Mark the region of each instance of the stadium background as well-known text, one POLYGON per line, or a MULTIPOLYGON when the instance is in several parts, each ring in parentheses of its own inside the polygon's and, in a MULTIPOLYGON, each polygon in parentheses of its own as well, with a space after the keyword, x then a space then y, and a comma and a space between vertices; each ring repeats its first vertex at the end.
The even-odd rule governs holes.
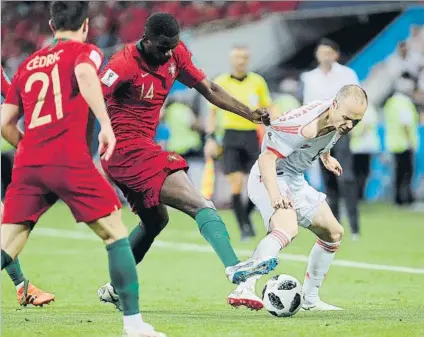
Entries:
MULTIPOLYGON (((424 46, 423 33, 417 34, 417 27, 424 26, 424 10, 422 2, 327 1, 251 2, 202 1, 190 2, 124 2, 92 2, 90 41, 100 46, 108 57, 125 43, 138 39, 143 31, 143 24, 150 12, 162 10, 175 13, 183 27, 182 37, 195 55, 195 61, 212 78, 229 69, 228 54, 232 45, 247 45, 251 51, 251 69, 260 73, 266 78, 274 98, 279 99, 284 88, 301 100, 301 73, 316 66, 313 53, 317 41, 325 35, 339 43, 342 51, 341 63, 350 65, 358 74, 379 112, 380 152, 373 157, 373 168, 367 187, 367 203, 361 205, 361 239, 355 242, 346 237, 321 292, 323 299, 347 309, 339 313, 300 313, 292 319, 281 321, 263 311, 258 313, 231 309, 225 303, 226 296, 234 287, 224 278, 221 266, 188 217, 178 212, 170 212, 171 220, 138 270, 141 284, 141 302, 144 317, 170 336, 225 337, 298 336, 330 337, 343 336, 397 337, 401 335, 420 337, 424 336, 423 303, 424 252, 422 248, 423 227, 422 214, 406 209, 388 206, 392 198, 392 156, 385 150, 383 105, 402 69, 398 61, 398 43, 406 39, 411 46, 424 46)), ((109 306, 101 306, 96 296, 96 289, 108 280, 105 250, 88 228, 75 223, 70 213, 62 203, 43 216, 20 259, 26 274, 39 286, 56 294, 57 302, 46 308, 18 308, 13 283, 2 273, 1 332, 4 337, 42 336, 54 337, 117 336, 121 333, 121 316, 109 306)), ((48 2, 15 2, 1 1, 2 64, 11 78, 22 60, 37 48, 49 43, 51 35, 48 25, 48 2)), ((281 256, 281 263, 276 273, 288 273, 302 280, 309 251, 314 239, 309 231, 301 231, 295 241, 281 256)), ((176 82, 170 98, 192 108, 198 128, 193 128, 202 140, 206 103, 192 91, 176 82)), ((259 235, 253 242, 241 243, 233 214, 229 211, 221 211, 239 257, 248 257, 264 233, 259 214, 255 214, 254 219, 259 235)), ((420 200, 424 200, 424 126, 421 118, 421 138, 416 160, 414 189, 420 200)), ((191 177, 199 187, 204 167, 201 144, 189 153, 191 177)), ((226 207, 229 201, 228 184, 217 168, 215 198, 219 206, 226 207)), ((158 142, 168 147, 172 146, 173 121, 164 118, 157 135, 158 142)), ((424 72, 420 70, 420 81, 413 98, 422 117, 423 108, 424 72)), ((131 229, 139 220, 126 208, 123 220, 131 229)), ((2 141, 2 154, 13 155, 13 151, 2 141)), ((423 54, 416 67, 422 69, 423 54)), ((268 278, 260 281, 259 291, 268 278)))
MULTIPOLYGON (((411 38, 412 27, 424 25, 424 10, 421 3, 357 1, 297 1, 275 2, 178 1, 170 2, 159 1, 129 2, 112 1, 98 2, 93 1, 90 6, 91 22, 89 40, 104 50, 107 59, 126 42, 133 42, 141 36, 145 20, 152 11, 165 11, 175 14, 183 28, 182 38, 195 55, 195 62, 212 78, 222 72, 229 70, 228 54, 232 45, 247 45, 251 54, 250 69, 264 75, 275 99, 282 94, 280 83, 286 78, 294 79, 298 85, 301 73, 315 66, 313 50, 318 39, 325 36, 331 38, 340 44, 342 55, 341 62, 353 68, 368 91, 371 100, 379 110, 380 153, 373 156, 371 172, 366 191, 366 199, 371 200, 391 200, 392 191, 392 159, 385 151, 382 107, 400 73, 399 69, 389 70, 394 67, 398 42, 406 40, 412 43, 424 45, 424 32, 419 33, 417 38, 411 38), (390 71, 389 81, 381 68, 390 71)), ((48 24, 48 2, 2 2, 2 63, 11 78, 21 61, 33 51, 49 43, 51 34, 48 24)), ((170 92, 170 102, 178 101, 191 108, 194 113, 199 137, 203 136, 204 117, 207 111, 205 101, 178 81, 170 92)), ((424 147, 419 146, 415 164, 414 189, 419 199, 424 199, 424 147)), ((203 165, 201 146, 197 144, 188 157, 191 164, 191 178, 200 188, 203 165)), ((215 186, 215 200, 219 206, 224 207, 229 203, 227 185, 218 165, 215 186)), ((420 112, 424 112, 424 76, 421 70, 421 77, 414 100, 420 112)), ((158 141, 166 146, 172 131, 164 118, 157 135, 158 141)), ((301 81, 295 96, 301 100, 301 81)), ((424 128, 420 126, 421 145, 424 140, 424 128)), ((322 190, 322 184, 315 179, 312 183, 322 190)), ((11 150, 4 144, 3 151, 11 150)), ((421 54, 420 68, 424 63, 421 54)))

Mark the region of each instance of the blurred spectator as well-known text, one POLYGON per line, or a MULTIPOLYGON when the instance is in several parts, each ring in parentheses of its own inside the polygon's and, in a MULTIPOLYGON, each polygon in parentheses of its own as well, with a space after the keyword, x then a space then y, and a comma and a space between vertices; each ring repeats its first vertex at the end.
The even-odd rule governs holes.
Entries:
POLYGON ((292 109, 300 107, 301 105, 300 101, 296 97, 299 92, 300 85, 299 81, 292 78, 288 78, 283 80, 280 84, 280 93, 274 101, 273 119, 282 115, 288 111, 292 109))
POLYGON ((164 119, 166 106, 169 103, 165 103, 165 105, 161 108, 160 115, 160 120, 158 126, 156 130, 156 134, 154 139, 157 144, 161 146, 164 150, 168 150, 168 141, 170 137, 170 130, 164 119))
POLYGON ((170 101, 165 109, 164 116, 164 121, 169 129, 170 136, 168 142, 167 151, 175 152, 187 159, 191 157, 201 155, 202 145, 200 134, 200 124, 192 109, 182 101, 170 100, 170 101))
MULTIPOLYGON (((107 48, 123 42, 133 42, 141 37, 146 19, 153 12, 163 11, 175 15, 180 22, 182 28, 188 28, 201 25, 214 21, 214 25, 203 25, 210 30, 224 29, 232 25, 258 19, 268 12, 290 10, 296 6, 296 1, 271 4, 259 1, 242 2, 234 1, 139 1, 135 2, 113 1, 91 1, 89 8, 91 20, 88 41, 96 44, 101 48, 107 48)), ((1 1, 2 19, 1 35, 2 41, 2 61, 8 69, 9 74, 13 75, 21 61, 36 48, 44 47, 50 43, 52 34, 48 23, 49 19, 49 1, 18 2, 1 1)))
POLYGON ((395 191, 394 200, 397 205, 411 205, 414 201, 411 183, 414 172, 414 154, 418 144, 418 113, 411 97, 416 85, 416 80, 408 73, 404 73, 395 85, 395 92, 387 101, 384 106, 384 110, 386 129, 386 148, 394 155, 395 163, 395 191))
POLYGON ((408 47, 408 43, 405 41, 401 41, 398 45, 396 52, 388 61, 388 70, 393 74, 397 76, 405 72, 407 72, 414 76, 418 76, 421 67, 422 61, 422 54, 409 52, 410 48, 408 47))
POLYGON ((372 156, 380 152, 380 142, 378 134, 378 114, 376 109, 373 104, 369 103, 368 108, 362 120, 351 132, 351 136, 350 147, 353 154, 353 166, 354 172, 357 182, 358 196, 360 201, 364 199, 365 186, 370 172, 372 156))

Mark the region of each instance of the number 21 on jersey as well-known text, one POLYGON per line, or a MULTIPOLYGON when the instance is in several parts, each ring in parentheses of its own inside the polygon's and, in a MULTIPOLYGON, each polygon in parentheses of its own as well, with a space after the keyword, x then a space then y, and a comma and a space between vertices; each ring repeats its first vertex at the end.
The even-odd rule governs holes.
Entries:
POLYGON ((58 65, 55 65, 50 75, 43 72, 37 72, 31 75, 28 79, 25 85, 25 93, 29 93, 32 89, 33 84, 39 81, 42 85, 40 92, 39 92, 36 105, 32 114, 30 123, 28 127, 30 129, 36 128, 50 123, 52 122, 52 118, 51 114, 40 117, 41 110, 45 102, 46 97, 51 81, 53 85, 53 91, 55 107, 55 111, 57 119, 62 119, 63 117, 62 98, 60 81, 58 65))

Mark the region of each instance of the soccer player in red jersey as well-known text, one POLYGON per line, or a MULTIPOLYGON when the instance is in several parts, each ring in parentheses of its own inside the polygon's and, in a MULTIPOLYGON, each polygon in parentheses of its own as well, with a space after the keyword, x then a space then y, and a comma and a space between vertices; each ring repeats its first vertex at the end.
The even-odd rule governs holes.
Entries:
POLYGON ((1 87, 2 103, 5 98, 6 98, 8 90, 9 90, 10 86, 10 81, 5 72, 4 71, 3 67, 1 67, 1 87))
MULTIPOLYGON (((252 111, 212 81, 192 63, 191 54, 179 38, 179 24, 173 15, 165 13, 156 13, 149 17, 146 23, 144 35, 138 43, 126 45, 124 49, 113 56, 100 75, 109 115, 117 138, 117 147, 109 161, 101 161, 104 170, 123 192, 135 212, 142 220, 129 237, 136 263, 141 261, 156 237, 168 222, 167 205, 182 211, 195 219, 202 235, 211 245, 224 265, 227 277, 235 284, 256 274, 266 274, 275 268, 278 260, 265 257, 240 263, 231 245, 226 227, 211 201, 206 199, 193 185, 187 177, 188 163, 177 154, 164 151, 153 140, 159 119, 160 110, 174 82, 178 80, 190 88, 194 88, 213 104, 253 121, 259 122, 263 119, 269 120, 268 111, 262 110, 252 111)), ((120 304, 112 282, 101 287, 97 292, 102 301, 114 303, 119 309, 120 304)))
MULTIPOLYGON (((16 258, 10 265, 5 268, 9 276, 13 282, 16 288, 18 301, 19 304, 25 306, 29 304, 36 306, 42 306, 51 302, 55 300, 55 296, 40 289, 36 287, 25 277, 20 265, 18 258, 16 258)), ((7 95, 7 93, 10 87, 10 81, 3 69, 1 66, 1 87, 2 103, 7 95)), ((0 202, 0 218, 2 217, 3 211, 3 204, 4 203, 0 202)))
POLYGON ((58 1, 52 3, 50 24, 56 36, 52 44, 36 52, 21 64, 13 80, 4 105, 1 118, 1 135, 17 148, 12 181, 6 193, 1 236, 1 269, 5 268, 18 256, 25 244, 32 229, 40 217, 59 197, 67 204, 78 222, 85 222, 105 243, 108 254, 110 275, 124 308, 124 336, 145 337, 156 337, 164 335, 155 331, 153 327, 143 321, 139 309, 139 287, 134 258, 128 241, 126 229, 121 220, 121 205, 112 187, 94 166, 86 143, 86 134, 89 106, 101 124, 99 138, 101 158, 107 162, 113 152, 116 141, 107 112, 97 72, 102 64, 103 56, 100 50, 93 45, 84 43, 88 32, 88 2, 58 1), (20 106, 24 111, 25 135, 16 126, 20 106), (44 198, 49 193, 54 193, 55 197, 48 199, 44 198))

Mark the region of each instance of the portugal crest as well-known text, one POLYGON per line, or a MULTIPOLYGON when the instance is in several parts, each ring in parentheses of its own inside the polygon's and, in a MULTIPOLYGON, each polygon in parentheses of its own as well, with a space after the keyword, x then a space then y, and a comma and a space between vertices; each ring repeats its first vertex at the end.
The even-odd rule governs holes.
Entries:
POLYGON ((170 75, 174 78, 175 78, 176 72, 176 67, 174 63, 171 63, 169 66, 168 70, 170 75))

